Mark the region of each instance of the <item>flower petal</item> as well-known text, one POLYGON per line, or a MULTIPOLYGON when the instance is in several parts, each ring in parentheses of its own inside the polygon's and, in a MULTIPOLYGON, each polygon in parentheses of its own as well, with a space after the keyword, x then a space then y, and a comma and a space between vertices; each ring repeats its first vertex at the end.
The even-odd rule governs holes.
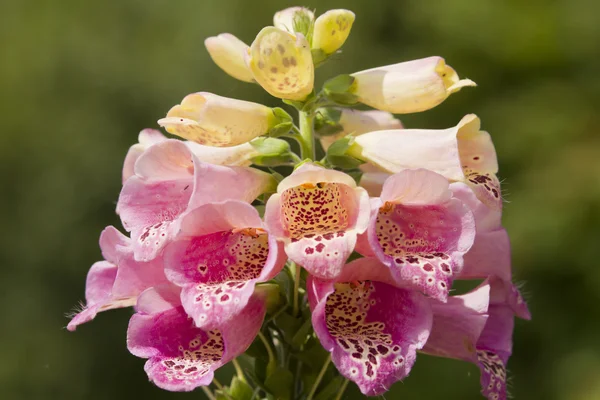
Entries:
POLYGON ((134 166, 137 160, 145 150, 154 144, 158 143, 167 139, 161 132, 153 129, 143 129, 138 136, 138 143, 131 146, 125 158, 122 175, 122 181, 123 183, 134 174, 134 166))
POLYGON ((214 37, 210 37, 205 40, 204 44, 212 60, 225 72, 229 75, 239 80, 247 82, 254 82, 253 77, 245 62, 245 55, 249 48, 245 43, 233 35, 228 33, 224 33, 214 37))
POLYGON ((408 375, 416 359, 416 351, 423 347, 428 338, 432 322, 431 309, 426 299, 419 293, 397 288, 381 282, 364 281, 352 283, 335 283, 309 280, 307 287, 317 287, 325 284, 325 288, 309 292, 313 297, 316 292, 323 296, 319 299, 313 298, 310 302, 313 307, 312 319, 316 334, 326 350, 332 352, 332 360, 342 375, 356 383, 364 395, 373 396, 385 393, 394 382, 402 379, 408 375))

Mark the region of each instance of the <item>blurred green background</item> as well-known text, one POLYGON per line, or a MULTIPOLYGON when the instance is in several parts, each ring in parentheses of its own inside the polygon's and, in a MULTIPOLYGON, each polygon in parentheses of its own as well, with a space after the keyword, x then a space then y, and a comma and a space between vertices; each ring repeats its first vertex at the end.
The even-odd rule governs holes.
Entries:
MULTIPOLYGON (((113 212, 120 188, 120 172, 124 155, 142 128, 150 127, 188 93, 202 90, 277 106, 277 102, 258 87, 230 79, 212 63, 203 46, 203 38, 228 31, 249 43, 263 26, 270 25, 273 12, 296 3, 271 0, 117 0, 97 1, 65 0, 5 0, 0 3, 0 157, 2 225, 0 247, 0 399, 24 399, 169 399, 204 398, 201 392, 187 394, 162 392, 146 381, 142 360, 128 354, 124 343, 129 310, 106 313, 74 333, 67 333, 65 316, 83 297, 85 276, 90 265, 101 257, 96 241, 103 226, 120 223, 113 212)), ((310 0, 303 4, 321 11, 341 7, 353 10, 358 16, 343 54, 319 70, 320 80, 334 75, 439 54, 463 76, 477 81, 479 88, 463 90, 432 111, 400 117, 407 127, 443 128, 455 125, 464 114, 476 112, 496 142, 506 203, 504 220, 512 238, 515 277, 524 282, 534 321, 517 323, 514 355, 509 364, 512 393, 516 399, 600 400, 600 270, 597 263, 600 238, 600 117, 598 113, 600 101, 600 4, 597 0, 455 1, 350 0, 340 1, 310 0)), ((480 399, 477 369, 465 363, 421 356, 409 378, 395 386, 386 399, 480 399)), ((344 399, 362 398, 353 386, 344 399)))

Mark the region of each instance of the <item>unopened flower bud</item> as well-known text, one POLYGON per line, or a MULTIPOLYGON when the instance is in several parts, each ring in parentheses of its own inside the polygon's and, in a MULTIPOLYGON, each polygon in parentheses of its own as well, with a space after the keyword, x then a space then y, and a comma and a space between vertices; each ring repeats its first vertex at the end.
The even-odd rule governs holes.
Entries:
POLYGON ((201 92, 187 95, 179 105, 172 107, 165 118, 158 121, 159 125, 163 126, 170 133, 198 143, 211 146, 224 147, 233 146, 247 142, 259 136, 267 134, 272 127, 278 123, 278 119, 270 108, 260 104, 228 98, 205 92, 201 92))
POLYGON ((304 7, 290 7, 275 13, 273 20, 274 26, 279 29, 292 33, 300 33, 307 37, 311 34, 312 27, 314 22, 314 13, 310 10, 304 7))
POLYGON ((314 83, 314 68, 310 48, 306 39, 302 34, 294 35, 274 27, 267 27, 262 29, 251 46, 249 57, 247 61, 255 79, 267 92, 276 97, 289 100, 303 100, 312 92, 314 83))
POLYGON ((315 20, 312 42, 312 48, 321 50, 328 55, 337 51, 344 43, 348 37, 353 23, 355 19, 355 15, 352 11, 341 9, 327 11, 315 20))
POLYGON ((247 82, 254 82, 253 76, 245 62, 245 55, 250 47, 233 35, 226 33, 214 37, 210 37, 205 40, 205 46, 213 61, 225 72, 229 75, 239 80, 247 82))
POLYGON ((435 56, 371 69, 351 74, 356 79, 351 91, 362 103, 378 109, 395 113, 410 113, 428 110, 440 104, 451 94, 466 86, 476 86, 475 82, 468 79, 460 80, 456 72, 451 67, 446 65, 443 58, 435 56))

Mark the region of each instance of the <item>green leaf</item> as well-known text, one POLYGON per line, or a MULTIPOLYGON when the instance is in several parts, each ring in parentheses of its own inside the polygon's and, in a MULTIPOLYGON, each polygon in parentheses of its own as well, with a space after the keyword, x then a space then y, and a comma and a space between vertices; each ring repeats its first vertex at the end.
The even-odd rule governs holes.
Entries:
POLYGON ((317 395, 314 400, 329 400, 335 397, 343 382, 345 378, 338 376, 330 381, 317 395))
POLYGON ((255 293, 261 294, 265 296, 267 312, 272 313, 280 309, 283 305, 287 303, 286 299, 281 293, 279 285, 276 283, 267 282, 257 284, 255 289, 255 293))
POLYGON ((331 93, 344 93, 349 92, 356 79, 352 76, 347 74, 342 74, 330 79, 324 83, 323 88, 326 92, 331 93))
POLYGON ((292 338, 291 344, 295 347, 299 348, 307 342, 309 338, 309 335, 312 330, 312 326, 311 319, 309 318, 304 321, 303 325, 299 328, 292 338))
POLYGON ((281 400, 289 400, 292 398, 292 394, 294 383, 294 376, 288 369, 279 368, 267 378, 265 382, 265 387, 274 395, 276 399, 281 400))
POLYGON ((296 318, 289 314, 285 312, 279 315, 275 320, 276 326, 283 332, 286 343, 292 344, 294 336, 303 324, 303 318, 296 318))
POLYGON ((301 361, 314 372, 315 377, 318 373, 329 354, 322 346, 319 341, 315 337, 311 337, 305 346, 303 351, 295 353, 295 357, 301 361))
POLYGON ((247 383, 243 381, 236 376, 234 376, 230 386, 229 393, 232 399, 237 400, 251 400, 253 395, 253 390, 251 386, 247 383))

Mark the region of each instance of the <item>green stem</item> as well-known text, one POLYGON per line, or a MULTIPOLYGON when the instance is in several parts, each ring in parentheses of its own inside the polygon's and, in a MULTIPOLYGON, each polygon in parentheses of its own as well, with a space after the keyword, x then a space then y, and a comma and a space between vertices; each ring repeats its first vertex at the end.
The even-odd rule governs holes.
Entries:
POLYGON ((216 400, 216 398, 212 392, 208 387, 202 386, 201 388, 204 392, 209 400, 216 400))
POLYGON ((314 116, 313 112, 299 111, 300 133, 301 158, 306 159, 315 160, 314 130, 314 116))
POLYGON ((326 360, 314 383, 308 396, 306 400, 312 400, 313 397, 330 363, 331 359, 331 355, 329 355, 326 360))
POLYGON ((213 379, 213 383, 223 394, 228 400, 232 400, 228 393, 226 391, 224 386, 218 381, 216 377, 214 378, 213 379))
POLYGON ((349 381, 348 379, 345 379, 344 382, 341 387, 339 391, 337 396, 336 396, 335 400, 341 400, 342 396, 348 385, 349 381))
POLYGON ((277 360, 274 353, 272 348, 269 342, 262 332, 258 332, 258 336, 266 348, 268 354, 269 360, 268 366, 277 366, 277 360))
POLYGON ((233 359, 232 362, 233 365, 235 369, 237 377, 242 381, 245 383, 247 383, 245 376, 241 367, 237 359, 233 359))

